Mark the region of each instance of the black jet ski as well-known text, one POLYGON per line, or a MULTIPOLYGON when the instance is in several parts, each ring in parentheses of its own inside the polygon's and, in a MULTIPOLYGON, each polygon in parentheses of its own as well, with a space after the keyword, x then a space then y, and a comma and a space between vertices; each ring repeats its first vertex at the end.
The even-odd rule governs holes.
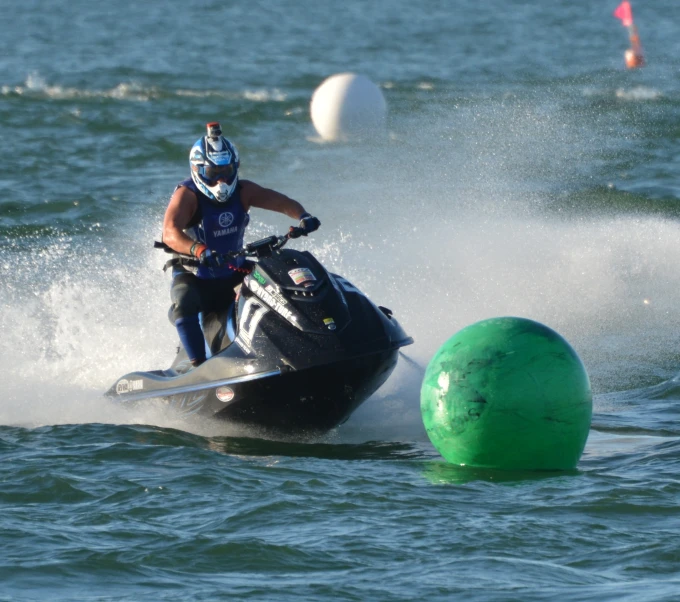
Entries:
MULTIPOLYGON (((119 378, 106 395, 119 404, 136 404, 150 398, 160 398, 172 408, 184 414, 196 414, 288 434, 326 432, 341 424, 388 379, 396 365, 400 348, 413 343, 387 308, 373 304, 363 293, 342 276, 328 272, 310 252, 282 248, 287 242, 303 233, 300 228, 292 228, 286 235, 268 237, 247 245, 241 250, 224 257, 244 256, 249 270, 231 307, 222 313, 203 316, 203 329, 211 356, 201 365, 192 369, 184 348, 180 346, 170 369, 131 373, 119 378)), ((186 265, 192 258, 181 258, 186 265)))

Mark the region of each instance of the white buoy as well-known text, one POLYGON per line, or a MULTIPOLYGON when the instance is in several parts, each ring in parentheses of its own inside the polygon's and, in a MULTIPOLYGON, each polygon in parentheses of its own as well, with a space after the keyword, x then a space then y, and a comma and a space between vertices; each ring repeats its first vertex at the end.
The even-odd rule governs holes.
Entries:
POLYGON ((313 94, 310 107, 311 119, 316 130, 323 139, 329 141, 348 141, 372 137, 384 130, 387 107, 385 99, 380 88, 365 76, 351 73, 335 74, 323 81, 313 94))

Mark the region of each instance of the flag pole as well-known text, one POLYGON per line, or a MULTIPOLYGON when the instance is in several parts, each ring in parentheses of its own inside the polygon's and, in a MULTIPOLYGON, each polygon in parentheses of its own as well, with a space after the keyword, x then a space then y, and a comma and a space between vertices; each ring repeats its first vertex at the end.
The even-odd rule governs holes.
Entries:
POLYGON ((631 24, 628 29, 629 31, 629 38, 631 46, 624 54, 627 69, 638 68, 644 66, 645 62, 637 28, 635 24, 631 24))

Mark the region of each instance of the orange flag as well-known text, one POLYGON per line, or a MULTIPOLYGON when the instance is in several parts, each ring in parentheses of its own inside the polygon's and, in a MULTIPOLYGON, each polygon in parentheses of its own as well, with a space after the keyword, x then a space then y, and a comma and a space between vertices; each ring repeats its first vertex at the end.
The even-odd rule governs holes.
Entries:
POLYGON ((623 26, 628 27, 632 26, 633 22, 632 9, 629 0, 624 0, 616 9, 613 14, 614 16, 622 21, 623 26))

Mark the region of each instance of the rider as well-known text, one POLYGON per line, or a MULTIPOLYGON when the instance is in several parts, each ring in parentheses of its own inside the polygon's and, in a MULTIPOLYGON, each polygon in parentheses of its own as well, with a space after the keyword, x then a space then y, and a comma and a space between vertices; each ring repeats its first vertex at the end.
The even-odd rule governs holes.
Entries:
POLYGON ((242 266, 244 261, 242 257, 227 262, 220 256, 225 253, 241 249, 251 206, 282 213, 298 221, 305 235, 318 229, 320 221, 306 212, 300 203, 283 194, 238 177, 239 157, 237 149, 222 133, 219 122, 207 123, 207 134, 194 144, 190 152, 191 177, 177 185, 165 213, 163 225, 163 243, 178 253, 195 257, 199 263, 197 269, 179 264, 174 267, 171 294, 173 304, 172 317, 183 345, 193 366, 200 365, 206 358, 204 337, 199 321, 199 314, 227 308, 235 298, 234 288, 241 282, 247 272, 242 266))

